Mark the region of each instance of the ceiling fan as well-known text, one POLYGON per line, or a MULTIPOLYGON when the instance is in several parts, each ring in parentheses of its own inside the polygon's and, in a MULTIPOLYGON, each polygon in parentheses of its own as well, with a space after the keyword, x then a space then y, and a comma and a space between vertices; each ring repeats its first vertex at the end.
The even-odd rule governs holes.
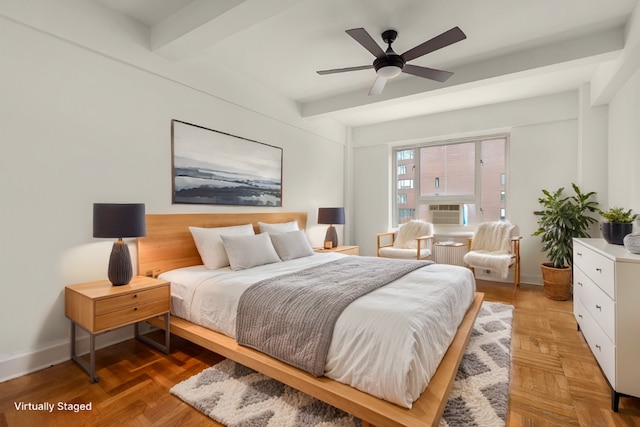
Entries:
POLYGON ((408 64, 407 62, 429 53, 465 39, 466 36, 459 27, 455 27, 399 55, 394 52, 391 45, 397 37, 397 30, 386 30, 381 35, 384 42, 389 45, 385 52, 374 40, 364 28, 356 28, 345 32, 376 57, 372 65, 367 65, 335 69, 317 71, 318 74, 322 75, 369 69, 374 68, 378 77, 369 91, 369 95, 381 94, 388 79, 394 78, 402 72, 440 82, 446 81, 453 73, 436 69, 408 64))

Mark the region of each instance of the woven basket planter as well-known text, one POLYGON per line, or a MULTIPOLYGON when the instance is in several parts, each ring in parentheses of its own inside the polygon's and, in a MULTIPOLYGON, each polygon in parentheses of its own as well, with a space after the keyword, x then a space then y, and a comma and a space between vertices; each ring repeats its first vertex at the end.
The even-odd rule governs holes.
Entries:
POLYGON ((552 264, 548 263, 545 263, 541 265, 544 287, 544 293, 546 298, 554 300, 559 300, 563 301, 569 299, 571 295, 572 273, 571 268, 554 268, 552 264))

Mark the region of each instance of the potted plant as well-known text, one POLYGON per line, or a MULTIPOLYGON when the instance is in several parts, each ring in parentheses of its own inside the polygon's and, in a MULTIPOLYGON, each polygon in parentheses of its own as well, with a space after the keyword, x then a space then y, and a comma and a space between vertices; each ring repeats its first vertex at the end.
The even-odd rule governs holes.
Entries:
POLYGON ((571 291, 573 255, 573 237, 590 237, 587 232, 591 224, 597 223, 596 219, 587 214, 597 211, 597 202, 590 199, 596 192, 582 193, 578 186, 572 183, 575 195, 569 196, 564 194, 564 186, 553 192, 543 189, 544 196, 538 199, 542 209, 533 212, 539 217, 537 222, 538 228, 532 235, 541 237, 542 245, 542 251, 546 253, 549 262, 543 263, 541 267, 546 297, 555 300, 565 300, 569 298, 571 291))
POLYGON ((599 210, 600 215, 607 221, 601 223, 601 230, 604 238, 608 243, 622 245, 624 237, 628 234, 631 234, 633 229, 633 222, 637 216, 637 214, 632 214, 632 210, 630 209, 626 211, 622 208, 618 207, 614 207, 606 211, 599 210))

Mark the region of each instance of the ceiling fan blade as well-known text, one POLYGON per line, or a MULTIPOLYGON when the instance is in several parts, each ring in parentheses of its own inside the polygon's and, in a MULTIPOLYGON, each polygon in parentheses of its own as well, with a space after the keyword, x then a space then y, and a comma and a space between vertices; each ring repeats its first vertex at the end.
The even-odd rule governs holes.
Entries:
POLYGON ((454 73, 452 72, 439 70, 431 68, 412 65, 406 63, 402 71, 403 72, 416 76, 425 78, 433 80, 440 82, 445 82, 454 73))
POLYGON ((462 40, 466 39, 466 36, 459 27, 455 27, 405 52, 401 56, 405 61, 409 61, 462 40))
POLYGON ((316 72, 321 75, 339 73, 352 71, 356 71, 368 69, 372 69, 374 65, 362 65, 364 66, 359 66, 343 68, 336 69, 322 70, 316 72))
POLYGON ((360 44, 377 58, 382 58, 386 57, 384 50, 380 47, 364 28, 356 28, 354 29, 346 30, 347 35, 348 34, 360 44))
POLYGON ((387 81, 387 78, 378 75, 372 86, 368 94, 369 95, 377 95, 381 94, 384 88, 387 81))

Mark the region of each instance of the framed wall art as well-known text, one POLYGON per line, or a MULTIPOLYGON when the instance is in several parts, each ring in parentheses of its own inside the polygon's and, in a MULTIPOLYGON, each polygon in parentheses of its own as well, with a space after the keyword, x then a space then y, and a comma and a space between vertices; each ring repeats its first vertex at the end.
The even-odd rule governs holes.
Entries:
POLYGON ((207 204, 222 205, 267 206, 278 207, 282 206, 282 165, 283 149, 277 147, 177 120, 172 120, 172 154, 173 204, 207 204))

